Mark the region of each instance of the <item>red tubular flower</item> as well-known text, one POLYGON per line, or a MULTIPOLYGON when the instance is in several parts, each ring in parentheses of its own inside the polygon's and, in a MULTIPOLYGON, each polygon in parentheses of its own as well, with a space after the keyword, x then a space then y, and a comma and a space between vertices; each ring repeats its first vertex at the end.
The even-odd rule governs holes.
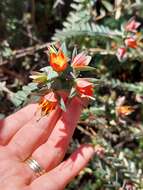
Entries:
POLYGON ((68 59, 67 58, 61 50, 57 53, 50 53, 49 58, 50 56, 50 64, 53 69, 58 72, 64 71, 67 67, 68 65, 67 61, 68 63, 68 59))
POLYGON ((82 79, 77 79, 76 86, 77 91, 81 96, 82 97, 93 97, 94 94, 93 83, 86 81, 88 80, 82 79))
POLYGON ((117 56, 119 60, 124 60, 122 59, 126 58, 126 48, 125 47, 121 47, 117 49, 117 56))
POLYGON ((43 115, 46 115, 50 112, 55 109, 58 102, 58 100, 57 100, 55 95, 54 92, 51 92, 41 98, 40 103, 39 101, 39 105, 42 111, 43 115))
POLYGON ((77 68, 87 66, 91 60, 91 56, 87 56, 83 51, 82 53, 80 53, 74 57, 73 61, 72 62, 71 66, 76 69, 77 68))
POLYGON ((125 27, 125 30, 131 32, 136 32, 138 28, 141 24, 140 22, 136 22, 134 18, 133 18, 129 20, 125 27))
POLYGON ((126 39, 125 40, 125 45, 128 47, 133 48, 137 48, 137 44, 136 39, 135 39, 131 37, 126 39))

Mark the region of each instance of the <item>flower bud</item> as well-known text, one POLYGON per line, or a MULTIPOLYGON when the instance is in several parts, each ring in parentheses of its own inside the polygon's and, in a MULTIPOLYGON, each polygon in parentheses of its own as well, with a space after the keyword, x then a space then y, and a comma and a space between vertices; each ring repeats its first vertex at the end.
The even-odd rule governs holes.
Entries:
POLYGON ((126 39, 125 40, 125 45, 128 47, 133 48, 137 48, 137 44, 136 39, 135 39, 131 37, 130 37, 126 39))
POLYGON ((127 56, 126 52, 126 48, 125 47, 121 47, 117 49, 117 54, 116 52, 117 57, 119 60, 120 61, 124 60, 127 56))
POLYGON ((131 32, 137 32, 138 27, 142 24, 141 23, 134 20, 136 19, 133 18, 131 19, 127 22, 127 23, 125 27, 125 30, 131 32))
POLYGON ((77 79, 76 83, 76 87, 77 91, 81 96, 82 97, 93 97, 94 94, 93 83, 86 81, 88 80, 82 79, 77 79))

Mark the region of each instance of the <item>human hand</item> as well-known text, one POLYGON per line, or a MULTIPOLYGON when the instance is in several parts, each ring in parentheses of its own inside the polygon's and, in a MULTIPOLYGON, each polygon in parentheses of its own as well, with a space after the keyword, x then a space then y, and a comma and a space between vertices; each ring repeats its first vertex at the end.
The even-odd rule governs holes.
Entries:
POLYGON ((87 163, 90 159, 94 153, 94 148, 89 145, 83 145, 76 150, 67 160, 62 162, 75 128, 81 112, 82 106, 80 101, 78 98, 74 98, 68 107, 66 112, 62 112, 61 108, 57 108, 51 113, 47 116, 44 117, 37 122, 37 116, 34 114, 37 108, 36 104, 29 105, 5 119, 0 121, 0 189, 5 190, 60 190, 64 188, 79 172, 87 163), (38 162, 41 167, 45 169, 46 172, 42 175, 37 178, 34 172, 25 161, 30 157, 31 157, 38 162))

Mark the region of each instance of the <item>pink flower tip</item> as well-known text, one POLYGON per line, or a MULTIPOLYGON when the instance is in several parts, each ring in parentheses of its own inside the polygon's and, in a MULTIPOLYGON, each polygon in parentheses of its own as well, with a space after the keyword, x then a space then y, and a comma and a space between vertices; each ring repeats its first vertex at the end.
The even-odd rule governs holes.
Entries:
POLYGON ((125 59, 127 55, 126 52, 126 48, 125 47, 121 47, 117 49, 117 53, 116 54, 119 60, 124 60, 125 59))
POLYGON ((127 23, 125 27, 125 30, 131 32, 136 32, 138 28, 141 24, 141 23, 136 21, 134 17, 130 19, 127 23))
POLYGON ((76 69, 76 68, 86 66, 90 63, 91 59, 91 56, 86 55, 84 52, 82 52, 80 53, 74 57, 72 62, 71 66, 76 69))

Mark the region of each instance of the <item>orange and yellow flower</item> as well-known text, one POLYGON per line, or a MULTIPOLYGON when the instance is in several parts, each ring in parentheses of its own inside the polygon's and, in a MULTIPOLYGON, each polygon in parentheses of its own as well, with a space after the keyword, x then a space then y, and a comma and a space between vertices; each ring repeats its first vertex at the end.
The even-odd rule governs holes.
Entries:
POLYGON ((84 79, 77 79, 76 84, 76 89, 78 93, 79 93, 81 97, 91 97, 91 99, 94 95, 93 83, 90 82, 84 79))
POLYGON ((124 105, 125 106, 120 106, 116 107, 116 111, 117 115, 122 116, 126 116, 131 114, 131 113, 135 111, 135 110, 132 106, 124 105))
POLYGON ((91 56, 87 56, 83 51, 82 53, 80 53, 74 57, 73 62, 72 60, 71 66, 76 69, 76 68, 85 67, 83 66, 88 66, 88 65, 91 60, 91 56))
POLYGON ((60 49, 57 53, 53 53, 55 52, 49 54, 50 62, 51 67, 56 71, 58 72, 62 72, 63 71, 67 68, 68 64, 68 59, 65 55, 60 49))
POLYGON ((54 92, 51 92, 46 95, 42 97, 41 98, 39 104, 40 107, 42 112, 42 115, 46 115, 56 108, 58 101, 54 92))

